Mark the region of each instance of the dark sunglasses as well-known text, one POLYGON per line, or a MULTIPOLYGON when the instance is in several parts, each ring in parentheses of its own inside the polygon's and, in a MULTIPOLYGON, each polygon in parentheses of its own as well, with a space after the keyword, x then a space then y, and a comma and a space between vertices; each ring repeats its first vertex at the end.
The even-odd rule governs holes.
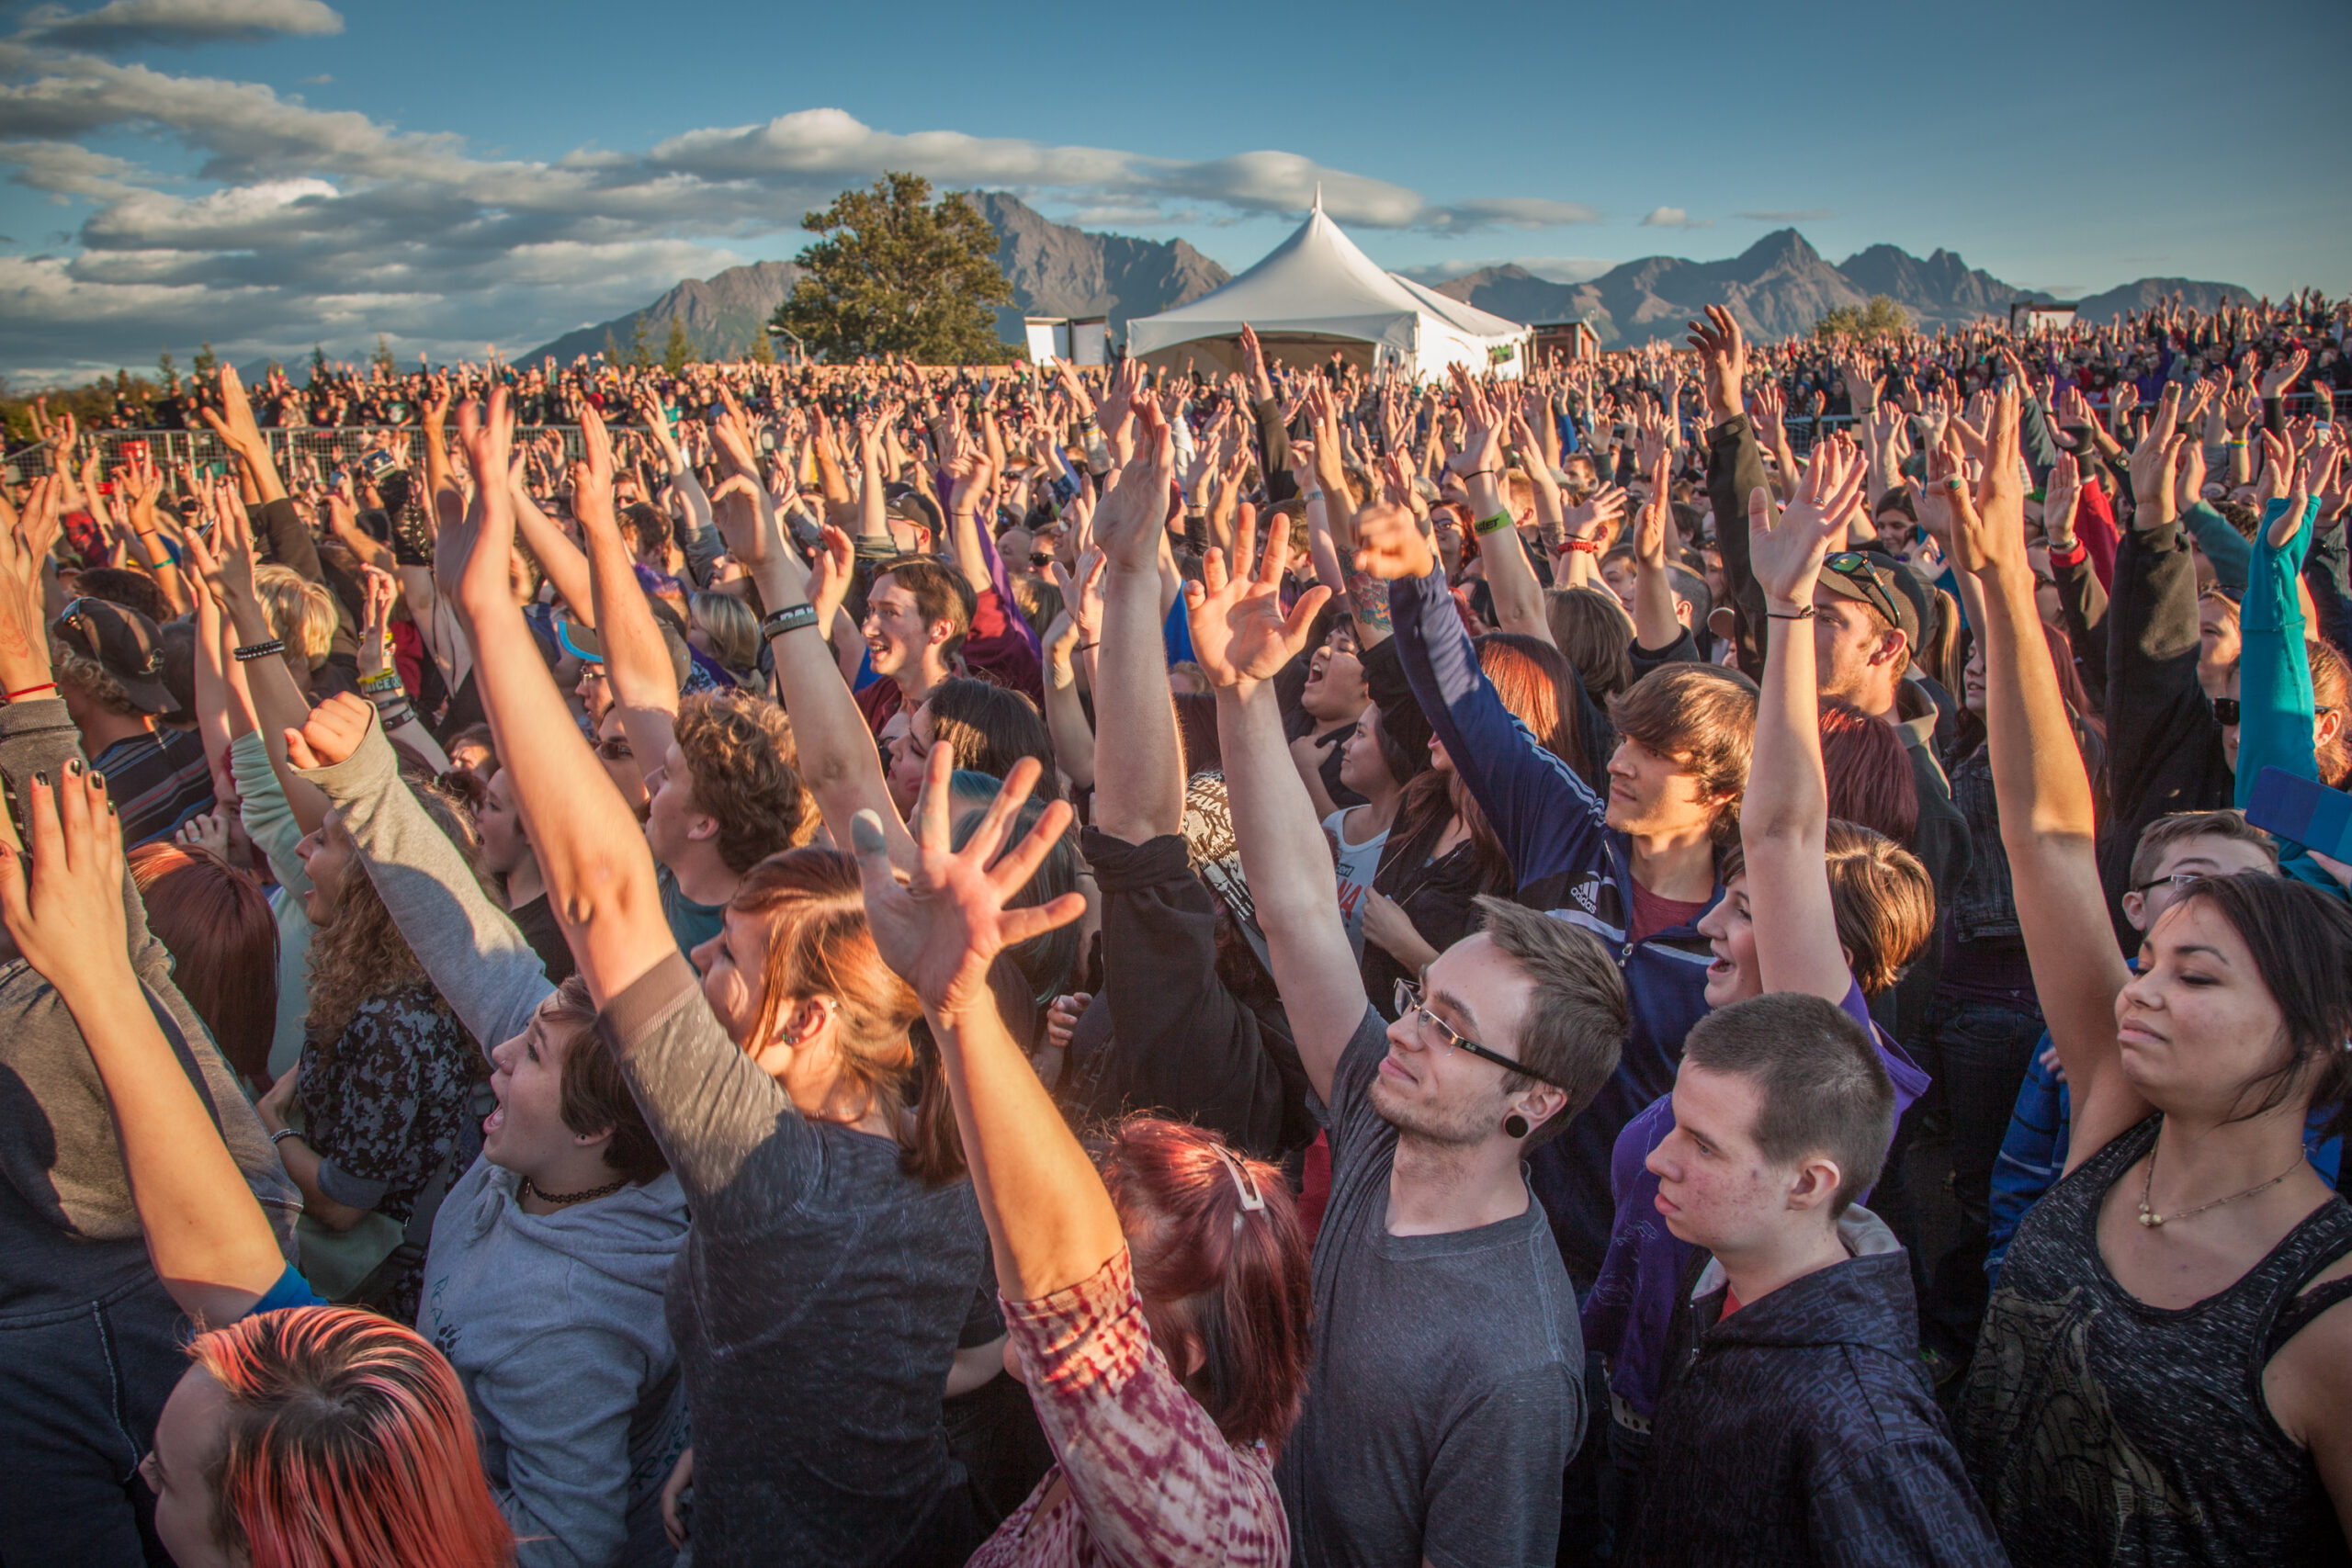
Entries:
POLYGON ((2224 728, 2239 727, 2241 720, 2240 700, 2232 698, 2213 698, 2211 702, 2212 712, 2218 723, 2224 728))
POLYGON ((1883 615, 1891 626, 1900 628, 1902 620, 1890 590, 1879 580, 1879 570, 1864 556, 1856 552, 1841 552, 1826 558, 1825 569, 1835 572, 1861 590, 1867 602, 1883 615))
POLYGON ((1560 1089, 1566 1087, 1523 1064, 1477 1043, 1453 1028, 1423 1003, 1419 985, 1399 976, 1394 984, 1394 1001, 1400 1021, 1414 1019, 1426 1038, 1432 1030, 1449 1049, 1463 1051, 1512 1073, 1522 1073, 1560 1089))

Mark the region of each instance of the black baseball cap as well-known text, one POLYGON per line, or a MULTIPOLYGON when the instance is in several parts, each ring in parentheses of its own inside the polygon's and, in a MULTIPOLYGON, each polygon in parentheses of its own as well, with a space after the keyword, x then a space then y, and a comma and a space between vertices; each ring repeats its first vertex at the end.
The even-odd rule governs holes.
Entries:
POLYGON ((1866 604, 1905 635, 1911 648, 1917 649, 1921 636, 1921 618, 1917 604, 1902 581, 1902 569, 1891 564, 1890 558, 1871 552, 1849 551, 1833 554, 1826 560, 1817 586, 1835 594, 1866 604))
POLYGON ((161 634, 155 624, 139 612, 106 600, 85 596, 71 601, 51 626, 52 632, 66 648, 99 665, 143 713, 153 715, 175 712, 180 706, 161 680, 164 660, 161 634))

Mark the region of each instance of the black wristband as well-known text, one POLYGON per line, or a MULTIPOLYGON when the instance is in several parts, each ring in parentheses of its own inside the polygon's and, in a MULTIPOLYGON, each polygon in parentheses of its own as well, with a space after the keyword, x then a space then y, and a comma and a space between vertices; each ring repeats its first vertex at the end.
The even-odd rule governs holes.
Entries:
POLYGON ((1816 612, 1815 606, 1807 605, 1796 612, 1786 614, 1766 611, 1766 618, 1791 621, 1799 621, 1815 618, 1816 612))
POLYGON ((233 650, 233 656, 238 661, 243 662, 283 653, 285 649, 285 644, 282 638, 274 637, 262 642, 236 647, 233 650))
POLYGON ((818 622, 818 614, 814 605, 803 603, 775 611, 764 619, 761 628, 763 638, 773 638, 789 632, 816 626, 818 622))

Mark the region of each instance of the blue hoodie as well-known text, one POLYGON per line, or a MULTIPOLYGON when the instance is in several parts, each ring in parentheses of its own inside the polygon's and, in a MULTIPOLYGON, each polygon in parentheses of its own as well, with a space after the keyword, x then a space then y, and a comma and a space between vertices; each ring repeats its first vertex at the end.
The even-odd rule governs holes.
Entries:
MULTIPOLYGON (((1627 940, 1634 896, 1628 837, 1606 825, 1606 801, 1517 721, 1484 674, 1441 572, 1390 584, 1392 626, 1408 683, 1460 774, 1501 840, 1515 870, 1518 900, 1593 932, 1623 972, 1633 1023, 1615 1074, 1564 1133, 1531 1156, 1531 1185, 1547 1213, 1572 1277, 1589 1282, 1600 1268, 1612 1225, 1611 1153, 1617 1135, 1636 1113, 1672 1090, 1684 1035, 1708 1010, 1703 989, 1713 950, 1693 922, 1668 927, 1637 942, 1627 940)), ((1719 879, 1707 902, 1710 908, 1723 895, 1719 879)))

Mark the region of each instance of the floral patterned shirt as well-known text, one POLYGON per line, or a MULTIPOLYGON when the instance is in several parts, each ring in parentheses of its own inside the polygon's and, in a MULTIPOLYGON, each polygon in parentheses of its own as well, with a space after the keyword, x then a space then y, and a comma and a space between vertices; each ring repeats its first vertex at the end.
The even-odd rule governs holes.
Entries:
POLYGON ((1124 1247, 1090 1280, 1037 1302, 1002 1303, 1005 1320, 1036 1411, 1059 1462, 971 1559, 967 1568, 1168 1568, 1231 1564, 1284 1568, 1291 1559, 1287 1521, 1263 1445, 1237 1450, 1177 1380, 1150 1339, 1124 1247), (1061 1480, 1068 1494, 1041 1513, 1039 1505, 1061 1480))

